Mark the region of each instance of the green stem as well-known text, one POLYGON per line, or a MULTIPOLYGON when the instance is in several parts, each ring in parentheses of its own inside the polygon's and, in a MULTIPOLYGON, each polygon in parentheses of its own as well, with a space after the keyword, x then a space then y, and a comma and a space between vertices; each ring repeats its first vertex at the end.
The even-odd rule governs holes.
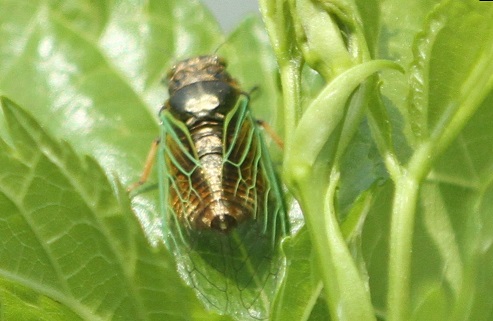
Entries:
POLYGON ((416 206, 419 188, 419 181, 412 175, 408 172, 404 172, 397 180, 394 200, 393 204, 390 237, 389 288, 387 304, 388 308, 388 320, 393 321, 402 321, 407 320, 409 316, 410 284, 410 277, 412 250, 412 243, 413 237, 416 206))
POLYGON ((301 60, 288 60, 290 61, 281 62, 280 70, 280 74, 283 91, 283 98, 284 102, 283 106, 284 120, 284 125, 285 155, 289 153, 293 141, 294 129, 297 123, 299 117, 301 101, 300 95, 301 95, 300 85, 301 69, 301 60))
POLYGON ((314 246, 322 281, 324 285, 323 289, 328 299, 326 301, 328 306, 328 310, 331 311, 332 294, 330 290, 331 274, 328 265, 328 254, 330 242, 327 237, 327 233, 321 233, 320 230, 325 230, 326 223, 323 202, 321 200, 324 196, 322 192, 323 188, 318 187, 315 189, 308 189, 304 188, 300 190, 300 195, 299 199, 305 218, 305 223, 307 226, 313 246, 314 246), (320 201, 314 201, 314 199, 318 199, 320 201))
POLYGON ((312 177, 302 182, 299 189, 301 206, 305 215, 305 219, 316 253, 319 270, 324 286, 324 290, 332 320, 350 321, 354 320, 365 321, 375 321, 373 309, 368 291, 348 248, 340 228, 334 205, 340 174, 337 169, 333 167, 328 184, 323 180, 312 177))

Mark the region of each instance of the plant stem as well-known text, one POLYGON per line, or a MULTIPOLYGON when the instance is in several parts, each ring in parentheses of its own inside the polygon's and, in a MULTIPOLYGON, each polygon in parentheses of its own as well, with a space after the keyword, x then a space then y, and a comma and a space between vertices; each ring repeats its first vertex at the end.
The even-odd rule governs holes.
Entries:
POLYGON ((389 279, 389 289, 387 302, 388 310, 388 320, 393 321, 402 321, 407 320, 409 316, 408 305, 410 297, 410 277, 412 250, 412 245, 416 206, 419 188, 419 181, 412 175, 405 170, 396 182, 395 198, 393 204, 390 238, 389 279))
POLYGON ((284 102, 283 106, 284 118, 284 129, 285 127, 284 135, 286 154, 288 154, 292 144, 294 132, 295 127, 299 118, 299 111, 301 103, 300 94, 300 82, 301 72, 300 61, 291 60, 283 63, 280 67, 280 74, 283 91, 283 98, 284 102))
POLYGON ((318 180, 313 177, 302 182, 300 189, 300 203, 305 215, 305 219, 316 253, 320 275, 324 284, 327 306, 333 320, 346 321, 356 320, 361 321, 375 321, 374 311, 368 291, 348 248, 343 235, 340 229, 335 210, 334 203, 339 182, 340 174, 336 167, 331 170, 328 186, 324 180, 318 180))

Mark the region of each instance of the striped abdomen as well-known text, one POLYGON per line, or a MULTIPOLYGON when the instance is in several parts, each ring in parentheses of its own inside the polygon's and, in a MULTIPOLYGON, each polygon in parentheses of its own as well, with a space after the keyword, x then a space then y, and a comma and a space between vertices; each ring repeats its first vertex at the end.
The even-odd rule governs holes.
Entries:
POLYGON ((186 146, 186 152, 169 136, 167 143, 168 151, 177 162, 172 162, 168 155, 167 164, 170 175, 174 178, 174 182, 170 182, 169 193, 169 204, 180 220, 194 229, 214 229, 226 232, 233 228, 242 221, 255 218, 262 214, 264 200, 265 178, 260 167, 260 152, 257 134, 254 130, 252 122, 248 118, 241 123, 239 131, 235 134, 234 127, 235 123, 229 123, 228 130, 223 130, 224 122, 218 122, 204 121, 189 129, 191 141, 184 135, 180 135, 181 147, 186 146), (227 137, 223 140, 224 131, 227 137))

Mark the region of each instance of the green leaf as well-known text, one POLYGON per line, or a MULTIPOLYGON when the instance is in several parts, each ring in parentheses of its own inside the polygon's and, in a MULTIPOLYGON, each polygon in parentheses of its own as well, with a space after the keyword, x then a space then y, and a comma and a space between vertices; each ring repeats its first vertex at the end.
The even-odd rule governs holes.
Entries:
POLYGON ((217 22, 195 1, 150 1, 144 4, 127 1, 113 1, 99 2, 95 5, 83 0, 68 3, 57 1, 27 1, 15 2, 3 0, 0 4, 1 37, 0 92, 24 106, 29 106, 30 111, 50 133, 71 143, 79 152, 94 156, 103 167, 118 175, 124 184, 133 182, 142 165, 151 142, 158 134, 157 113, 166 98, 166 92, 160 82, 175 60, 194 55, 213 52, 223 40, 217 22))
POLYGON ((390 68, 399 69, 398 65, 388 61, 373 61, 352 67, 329 83, 319 94, 317 98, 310 105, 297 125, 293 140, 293 147, 286 159, 286 180, 293 180, 302 181, 307 179, 307 172, 312 169, 316 161, 328 164, 330 158, 320 154, 330 136, 339 125, 346 112, 344 107, 350 96, 359 84, 369 76, 378 71, 385 68, 390 68), (311 144, 307 146, 303 144, 311 138, 311 144), (289 155, 294 155, 290 159, 289 155), (318 159, 322 156, 322 160, 318 159))
POLYGON ((488 320, 493 310, 491 302, 483 297, 491 291, 491 279, 486 277, 491 269, 493 259, 491 247, 493 234, 491 216, 493 211, 492 204, 491 184, 493 177, 490 169, 493 159, 487 141, 493 138, 490 125, 493 118, 491 110, 493 96, 491 92, 458 137, 438 160, 428 182, 424 187, 421 209, 418 213, 418 232, 416 239, 420 240, 415 246, 414 261, 419 262, 414 268, 413 283, 417 291, 429 286, 428 281, 430 277, 441 282, 446 289, 447 300, 455 309, 447 308, 447 319, 458 320, 462 319, 477 320, 488 320))
POLYGON ((447 320, 447 297, 446 292, 441 283, 437 284, 428 284, 422 288, 419 294, 419 299, 424 301, 417 304, 416 311, 413 313, 412 320, 415 321, 426 319, 427 320, 447 320))
POLYGON ((425 31, 418 36, 415 46, 415 60, 411 67, 410 118, 415 140, 438 139, 448 142, 455 137, 456 131, 455 127, 462 125, 490 90, 493 84, 493 64, 490 58, 493 54, 493 49, 489 46, 493 39, 492 33, 493 27, 488 19, 493 15, 493 9, 478 2, 465 1, 461 2, 447 1, 436 8, 428 19, 425 31))
MULTIPOLYGON (((365 28, 379 28, 380 32, 375 40, 379 41, 375 44, 374 55, 374 59, 386 59, 397 61, 403 66, 408 67, 414 58, 412 45, 416 36, 423 28, 424 21, 429 13, 441 0, 423 0, 409 1, 391 0, 389 1, 365 1, 366 6, 379 7, 380 17, 378 26, 371 25, 373 17, 363 16, 365 28), (396 19, 396 17, 405 17, 405 19, 396 19)), ((382 91, 386 99, 389 99, 393 106, 399 110, 401 114, 400 117, 408 117, 407 104, 407 96, 409 89, 408 79, 405 75, 389 72, 391 73, 385 73, 381 76, 383 80, 382 91)), ((399 144, 396 144, 396 150, 399 151, 399 144)), ((405 128, 406 133, 410 128, 405 128)))
POLYGON ((274 307, 273 316, 272 320, 308 320, 318 297, 322 289, 321 279, 317 278, 317 273, 313 273, 314 266, 312 261, 313 257, 311 254, 311 244, 308 232, 303 228, 295 238, 288 238, 283 244, 283 248, 290 263, 287 269, 285 279, 274 307))
POLYGON ((8 318, 26 320, 54 321, 73 320, 83 320, 80 316, 75 313, 68 307, 48 297, 35 292, 28 288, 22 287, 16 282, 8 282, 2 278, 0 281, 0 302, 2 302, 1 310, 2 314, 2 318, 8 318))
POLYGON ((40 319, 48 317, 52 310, 66 318, 75 316, 84 320, 103 320, 110 318, 125 320, 159 320, 165 319, 182 320, 188 319, 201 307, 191 291, 180 282, 172 260, 162 246, 151 247, 138 221, 129 206, 128 198, 118 183, 111 185, 99 166, 90 158, 80 159, 66 143, 57 143, 40 127, 36 120, 9 100, 2 98, 2 107, 16 145, 12 148, 3 143, 0 152, 0 205, 1 210, 0 275, 3 284, 2 297, 13 305, 1 313, 8 319, 19 319, 19 309, 30 302, 33 306, 28 312, 40 319))

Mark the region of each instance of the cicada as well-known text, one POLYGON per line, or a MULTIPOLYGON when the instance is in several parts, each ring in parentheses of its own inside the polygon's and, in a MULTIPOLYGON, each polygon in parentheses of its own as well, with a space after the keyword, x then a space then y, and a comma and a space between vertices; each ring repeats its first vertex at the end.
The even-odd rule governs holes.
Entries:
MULTIPOLYGON (((225 60, 213 55, 189 58, 176 64, 168 74, 169 98, 159 112, 161 132, 147 163, 157 154, 160 199, 165 243, 175 256, 179 273, 194 290, 207 307, 222 314, 231 314, 239 320, 268 318, 272 299, 282 276, 284 262, 279 252, 279 242, 288 232, 287 218, 280 187, 261 132, 251 112, 249 105, 249 95, 240 88, 237 81, 227 72, 225 60)), ((140 182, 144 180, 151 170, 148 165, 140 182)))

